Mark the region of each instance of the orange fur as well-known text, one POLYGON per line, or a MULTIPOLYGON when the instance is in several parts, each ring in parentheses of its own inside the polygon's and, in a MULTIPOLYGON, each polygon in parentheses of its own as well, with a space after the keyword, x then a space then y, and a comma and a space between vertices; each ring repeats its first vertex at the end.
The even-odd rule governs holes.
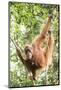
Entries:
MULTIPOLYGON (((43 30, 40 34, 40 36, 39 34, 35 40, 34 39, 31 45, 27 45, 25 48, 25 50, 27 46, 27 50, 30 50, 27 52, 32 54, 32 55, 31 59, 27 59, 27 65, 26 65, 29 71, 31 71, 33 76, 32 75, 33 79, 36 79, 36 71, 40 69, 40 70, 44 70, 42 69, 46 68, 46 65, 50 65, 52 61, 52 57, 54 42, 54 40, 52 35, 49 35, 48 39, 47 42, 48 40, 47 47, 46 48, 42 48, 41 45, 43 43, 44 43, 46 36, 46 34, 49 30, 51 22, 51 17, 49 17, 47 22, 44 28, 43 29, 43 30), (31 47, 31 48, 30 49, 30 47, 31 47)), ((30 55, 29 53, 28 55, 30 55)), ((26 54, 27 56, 27 53, 26 54)))

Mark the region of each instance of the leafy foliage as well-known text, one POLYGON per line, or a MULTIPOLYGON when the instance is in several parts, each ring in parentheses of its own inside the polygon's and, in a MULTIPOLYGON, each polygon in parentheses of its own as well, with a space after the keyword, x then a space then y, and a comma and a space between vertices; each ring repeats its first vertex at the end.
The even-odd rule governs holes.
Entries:
MULTIPOLYGON (((34 38, 40 33, 43 28, 45 21, 46 21, 49 14, 50 13, 51 13, 53 18, 51 26, 52 31, 54 35, 55 40, 55 44, 53 57, 53 64, 49 67, 48 74, 48 85, 55 85, 59 83, 59 78, 58 74, 59 70, 58 71, 59 67, 59 60, 58 45, 59 47, 58 38, 59 40, 58 34, 59 26, 58 28, 59 24, 58 22, 59 18, 59 6, 57 5, 52 5, 42 4, 26 3, 22 3, 10 2, 9 4, 10 12, 9 10, 10 18, 10 36, 14 41, 18 40, 18 42, 21 48, 25 48, 24 47, 26 43, 31 43, 34 38)), ((16 53, 15 47, 11 41, 10 42, 10 87, 18 87, 27 86, 31 86, 33 85, 31 80, 27 79, 27 74, 25 68, 22 63, 20 59, 19 61, 16 53)), ((44 85, 45 83, 45 73, 43 74, 41 74, 39 80, 34 82, 36 83, 36 86, 40 85, 44 85)))

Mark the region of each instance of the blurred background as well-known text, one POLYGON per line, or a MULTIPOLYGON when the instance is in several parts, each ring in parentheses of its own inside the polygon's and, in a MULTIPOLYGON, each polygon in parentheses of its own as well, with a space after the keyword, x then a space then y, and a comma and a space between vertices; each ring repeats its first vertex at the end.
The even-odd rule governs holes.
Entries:
MULTIPOLYGON (((9 5, 9 10, 10 26, 10 37, 15 41, 17 40, 19 44, 20 47, 23 48, 24 48, 26 43, 31 43, 34 38, 42 31, 43 27, 46 22, 48 18, 48 15, 51 14, 52 14, 53 19, 52 20, 51 27, 54 37, 55 42, 53 56, 53 64, 49 67, 48 74, 48 85, 55 85, 59 84, 59 6, 57 5, 52 5, 42 4, 26 3, 22 3, 10 2, 9 5)), ((10 70, 10 76, 9 74, 10 78, 9 76, 10 87, 19 87, 28 86, 32 86, 32 82, 29 78, 28 80, 27 77, 26 71, 24 66, 17 56, 15 47, 13 43, 12 42, 11 40, 10 43, 10 68, 9 72, 10 70)), ((35 80, 35 85, 37 86, 41 85, 45 85, 45 73, 41 74, 39 79, 36 82, 35 80)))

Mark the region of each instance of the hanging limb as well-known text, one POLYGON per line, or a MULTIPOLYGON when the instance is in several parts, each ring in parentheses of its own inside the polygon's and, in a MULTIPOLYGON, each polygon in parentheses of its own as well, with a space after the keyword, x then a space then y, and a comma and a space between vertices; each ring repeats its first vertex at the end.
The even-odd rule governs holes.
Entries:
POLYGON ((38 37, 34 40, 33 39, 32 45, 36 46, 35 45, 38 47, 40 47, 40 44, 44 42, 46 34, 49 30, 50 28, 52 16, 50 15, 49 14, 48 20, 42 31, 38 37))
POLYGON ((51 32, 52 31, 47 32, 49 33, 49 36, 48 45, 46 49, 45 56, 46 54, 46 60, 47 60, 45 72, 45 83, 47 86, 48 82, 48 73, 47 75, 48 71, 49 64, 50 66, 52 63, 52 57, 54 44, 54 38, 51 32))
POLYGON ((16 51, 18 56, 21 60, 24 65, 26 60, 27 59, 23 58, 22 53, 23 53, 23 49, 19 47, 20 46, 16 44, 10 36, 10 39, 13 43, 16 48, 16 51))
POLYGON ((51 23, 52 16, 50 15, 49 14, 48 20, 42 31, 41 35, 44 34, 42 35, 46 35, 46 34, 49 30, 51 23))

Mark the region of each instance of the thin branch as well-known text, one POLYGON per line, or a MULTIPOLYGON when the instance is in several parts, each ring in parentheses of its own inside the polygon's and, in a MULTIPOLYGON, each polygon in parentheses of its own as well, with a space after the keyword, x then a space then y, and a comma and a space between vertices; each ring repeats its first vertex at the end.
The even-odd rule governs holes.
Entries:
POLYGON ((15 43, 13 39, 10 37, 10 38, 13 43, 15 47, 21 50, 22 53, 23 51, 23 49, 19 47, 19 45, 15 43))
POLYGON ((47 64, 45 71, 45 85, 49 84, 48 83, 48 66, 47 64))
POLYGON ((23 57, 22 54, 23 51, 22 48, 19 47, 14 41, 10 36, 10 38, 16 48, 16 51, 18 56, 24 65, 26 61, 23 57))

